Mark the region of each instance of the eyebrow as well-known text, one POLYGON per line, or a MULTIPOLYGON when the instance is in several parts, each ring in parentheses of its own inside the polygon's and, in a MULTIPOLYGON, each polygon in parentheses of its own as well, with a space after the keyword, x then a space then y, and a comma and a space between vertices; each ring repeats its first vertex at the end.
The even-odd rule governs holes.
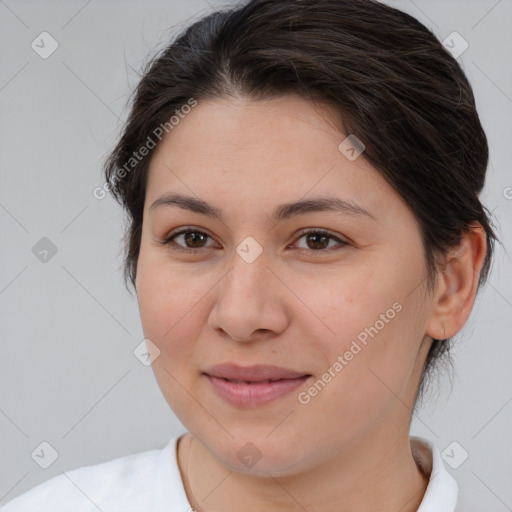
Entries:
MULTIPOLYGON (((318 197, 316 198, 287 203, 277 206, 273 212, 271 218, 273 221, 278 222, 295 216, 313 212, 328 211, 333 211, 344 214, 354 216, 363 216, 377 221, 376 217, 359 204, 346 200, 334 197, 318 197)), ((149 212, 162 205, 172 206, 174 205, 180 208, 204 215, 222 221, 223 217, 223 213, 221 209, 215 207, 202 200, 189 196, 174 193, 164 195, 156 199, 149 208, 149 212)))

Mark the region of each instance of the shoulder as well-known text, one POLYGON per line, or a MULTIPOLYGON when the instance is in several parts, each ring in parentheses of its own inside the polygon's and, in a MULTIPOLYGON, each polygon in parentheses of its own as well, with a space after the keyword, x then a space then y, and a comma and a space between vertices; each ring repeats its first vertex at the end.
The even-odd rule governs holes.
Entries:
POLYGON ((1 512, 70 512, 85 512, 102 510, 104 512, 118 511, 147 510, 148 501, 151 497, 154 473, 158 465, 158 459, 163 450, 150 450, 122 457, 98 464, 82 467, 62 473, 38 485, 27 492, 15 498, 1 508, 1 512))

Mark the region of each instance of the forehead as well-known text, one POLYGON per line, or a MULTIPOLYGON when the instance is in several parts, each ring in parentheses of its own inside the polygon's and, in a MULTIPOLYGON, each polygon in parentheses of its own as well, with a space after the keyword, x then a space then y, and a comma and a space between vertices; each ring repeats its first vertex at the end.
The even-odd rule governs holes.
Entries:
MULTIPOLYGON (((180 153, 185 153, 192 149, 196 150, 189 157, 212 151, 214 157, 227 157, 226 152, 258 150, 263 144, 275 156, 275 148, 290 149, 288 157, 293 157, 292 153, 299 154, 304 147, 296 147, 297 141, 325 139, 323 147, 333 143, 337 147, 343 134, 335 126, 335 112, 325 104, 313 103, 295 95, 286 95, 262 100, 252 100, 245 98, 222 97, 211 100, 202 100, 169 131, 156 149, 155 157, 163 151, 181 149, 180 153)), ((309 152, 315 148, 309 145, 309 152)))
POLYGON ((165 191, 181 192, 204 198, 218 197, 217 203, 237 203, 241 206, 256 208, 314 195, 335 195, 353 199, 377 214, 391 196, 401 200, 380 174, 362 157, 350 161, 339 147, 348 135, 336 128, 333 113, 326 105, 314 104, 297 96, 291 95, 266 100, 252 101, 245 99, 226 98, 199 102, 159 143, 151 160, 148 181, 146 207, 165 191))

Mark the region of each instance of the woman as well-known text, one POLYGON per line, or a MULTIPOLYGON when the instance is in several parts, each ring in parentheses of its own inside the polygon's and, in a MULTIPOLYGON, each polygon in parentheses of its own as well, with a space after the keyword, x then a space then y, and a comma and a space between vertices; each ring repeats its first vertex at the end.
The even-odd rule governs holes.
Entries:
POLYGON ((468 320, 478 290, 488 276, 495 238, 488 212, 478 199, 485 180, 488 149, 470 86, 458 63, 423 25, 403 12, 371 0, 254 0, 231 11, 217 12, 193 24, 148 66, 137 88, 132 109, 122 135, 105 166, 108 187, 129 214, 124 275, 136 290, 148 352, 159 386, 188 433, 172 439, 165 448, 78 469, 44 483, 8 504, 4 510, 99 510, 296 511, 452 512, 461 508, 456 482, 444 467, 439 448, 426 439, 409 436, 411 418, 437 365, 449 355, 450 340, 468 320))

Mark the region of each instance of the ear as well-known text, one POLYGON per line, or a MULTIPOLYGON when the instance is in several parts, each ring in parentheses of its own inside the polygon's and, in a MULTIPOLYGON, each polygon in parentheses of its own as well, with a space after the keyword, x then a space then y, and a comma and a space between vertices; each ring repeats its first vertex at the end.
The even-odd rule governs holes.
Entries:
POLYGON ((439 269, 436 279, 432 308, 432 312, 427 325, 426 335, 439 340, 450 338, 459 332, 469 317, 475 300, 480 274, 485 257, 487 248, 485 231, 479 222, 475 222, 470 227, 471 231, 463 234, 459 245, 451 250, 447 254, 441 269, 439 269))

